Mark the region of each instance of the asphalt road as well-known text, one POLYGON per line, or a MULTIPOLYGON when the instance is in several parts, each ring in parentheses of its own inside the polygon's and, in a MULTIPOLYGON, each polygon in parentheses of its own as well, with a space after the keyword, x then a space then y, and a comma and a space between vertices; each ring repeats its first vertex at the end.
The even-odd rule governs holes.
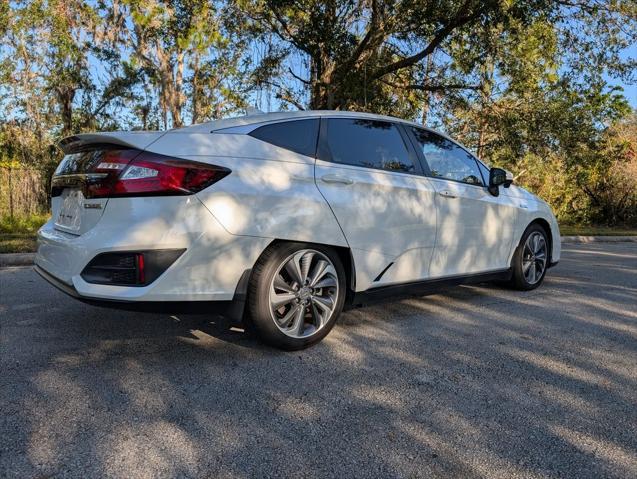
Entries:
POLYGON ((459 287, 439 295, 401 301, 347 313, 324 342, 304 352, 286 353, 265 347, 225 323, 198 316, 175 317, 123 312, 86 306, 53 289, 28 268, 0 269, 0 477, 38 478, 59 477, 383 477, 635 477, 637 473, 637 244, 566 245, 561 264, 550 271, 544 287, 526 294, 491 286, 459 287))

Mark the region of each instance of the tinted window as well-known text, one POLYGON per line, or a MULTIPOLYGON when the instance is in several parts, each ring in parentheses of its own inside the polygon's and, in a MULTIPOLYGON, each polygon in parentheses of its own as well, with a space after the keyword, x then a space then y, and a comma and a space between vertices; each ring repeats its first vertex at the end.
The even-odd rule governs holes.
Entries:
POLYGON ((258 128, 249 134, 258 139, 303 155, 314 157, 316 148, 319 126, 319 119, 309 119, 307 120, 290 121, 279 123, 269 124, 258 128))
POLYGON ((459 146, 441 136, 434 133, 416 128, 412 128, 413 132, 422 149, 423 153, 431 171, 432 176, 453 180, 476 185, 483 185, 482 177, 476 161, 473 156, 459 146))
POLYGON ((327 141, 332 161, 351 165, 395 171, 408 172, 415 172, 415 166, 409 155, 401 135, 397 127, 391 122, 361 119, 330 119, 328 124, 327 141))

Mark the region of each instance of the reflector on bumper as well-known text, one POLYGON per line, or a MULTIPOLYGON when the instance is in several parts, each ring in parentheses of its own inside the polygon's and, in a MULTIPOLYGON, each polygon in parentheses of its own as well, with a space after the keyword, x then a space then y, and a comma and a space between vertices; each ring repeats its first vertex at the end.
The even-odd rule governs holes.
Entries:
POLYGON ((164 250, 154 250, 127 252, 117 252, 101 253, 93 258, 81 273, 81 277, 88 283, 127 286, 145 286, 150 284, 172 265, 183 253, 186 249, 166 249, 164 250))

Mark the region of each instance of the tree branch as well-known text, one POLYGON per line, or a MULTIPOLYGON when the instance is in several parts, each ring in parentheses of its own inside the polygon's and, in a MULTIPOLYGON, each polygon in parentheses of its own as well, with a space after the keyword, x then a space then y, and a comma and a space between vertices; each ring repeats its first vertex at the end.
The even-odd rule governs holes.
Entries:
POLYGON ((291 67, 287 67, 289 72, 294 78, 307 85, 311 85, 311 81, 305 79, 294 73, 291 67))
POLYGON ((387 65, 379 69, 371 75, 371 80, 379 79, 385 75, 407 67, 411 66, 432 54, 439 45, 456 29, 476 19, 484 12, 484 8, 479 8, 471 14, 466 14, 471 2, 467 1, 463 5, 454 19, 438 30, 428 45, 421 51, 411 56, 403 58, 387 65))
POLYGON ((459 83, 451 84, 426 85, 420 84, 403 84, 395 83, 380 79, 382 82, 394 88, 410 90, 416 90, 432 92, 438 91, 453 90, 480 90, 482 86, 478 85, 471 85, 459 83))

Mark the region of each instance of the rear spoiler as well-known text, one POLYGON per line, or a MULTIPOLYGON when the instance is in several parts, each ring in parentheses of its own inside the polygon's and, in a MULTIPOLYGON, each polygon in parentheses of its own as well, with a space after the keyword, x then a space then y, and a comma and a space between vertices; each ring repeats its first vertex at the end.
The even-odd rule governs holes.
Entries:
POLYGON ((132 148, 144 150, 167 132, 153 132, 141 131, 139 132, 117 132, 95 133, 89 133, 70 136, 63 139, 59 142, 59 146, 65 154, 74 152, 82 149, 90 145, 99 144, 118 145, 127 148, 132 148))

